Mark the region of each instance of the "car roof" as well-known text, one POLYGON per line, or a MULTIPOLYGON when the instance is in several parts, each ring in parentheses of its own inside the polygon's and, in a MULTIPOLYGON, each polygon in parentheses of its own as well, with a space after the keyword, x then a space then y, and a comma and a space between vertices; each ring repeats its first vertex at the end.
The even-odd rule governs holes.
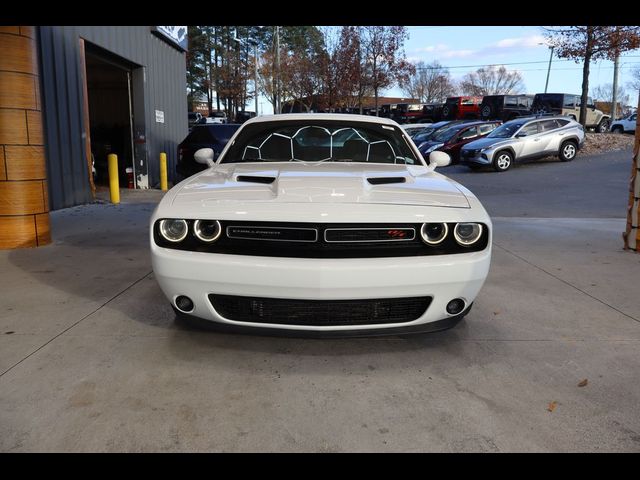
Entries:
POLYGON ((527 116, 519 117, 504 123, 503 125, 509 124, 522 123, 529 123, 534 121, 553 120, 565 120, 571 122, 575 121, 567 116, 563 115, 554 115, 550 116, 527 116))
POLYGON ((243 124, 246 125, 257 123, 285 121, 309 121, 318 120, 356 122, 400 126, 397 122, 387 118, 366 115, 337 113, 339 114, 319 113, 293 113, 287 114, 262 115, 251 119, 243 124))
POLYGON ((500 123, 500 121, 498 120, 478 120, 476 121, 464 122, 452 124, 450 128, 460 128, 460 129, 472 126, 482 125, 487 124, 500 123))

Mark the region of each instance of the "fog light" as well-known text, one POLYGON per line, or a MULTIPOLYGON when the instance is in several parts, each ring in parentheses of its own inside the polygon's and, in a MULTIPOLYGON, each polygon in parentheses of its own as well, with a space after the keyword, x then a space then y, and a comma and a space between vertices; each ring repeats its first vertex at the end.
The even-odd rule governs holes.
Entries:
POLYGON ((190 312, 194 309, 194 305, 192 301, 189 297, 181 295, 176 298, 175 302, 176 306, 180 311, 185 312, 190 312))
POLYGON ((458 298, 452 300, 447 304, 446 309, 448 313, 453 315, 461 313, 464 310, 465 304, 464 300, 458 298))

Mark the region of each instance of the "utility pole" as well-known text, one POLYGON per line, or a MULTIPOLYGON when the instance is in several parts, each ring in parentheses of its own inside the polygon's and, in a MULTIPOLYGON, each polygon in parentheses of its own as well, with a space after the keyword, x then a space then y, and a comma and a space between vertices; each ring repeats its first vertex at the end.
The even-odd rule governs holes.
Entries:
POLYGON ((258 108, 258 97, 259 93, 258 82, 258 47, 257 42, 254 46, 255 67, 254 78, 254 88, 255 110, 255 115, 257 116, 259 115, 258 108))
POLYGON ((611 115, 611 121, 615 121, 617 117, 617 101, 618 79, 619 59, 619 55, 616 51, 616 56, 614 62, 614 70, 612 98, 611 115))
POLYGON ((548 70, 546 80, 544 93, 547 93, 548 86, 552 61, 554 49, 556 47, 552 46, 551 45, 550 50, 551 50, 549 62, 548 66, 548 70))
MULTIPOLYGON (((617 49, 614 62, 614 68, 613 87, 612 96, 611 117, 611 121, 615 121, 617 116, 617 101, 618 79, 619 57, 620 53, 617 49)), ((618 35, 620 31, 620 27, 618 25, 616 28, 616 34, 618 35)))
POLYGON ((280 86, 280 46, 279 31, 280 27, 276 25, 276 69, 275 67, 276 73, 276 106, 275 104, 276 111, 273 113, 277 114, 281 113, 280 86))

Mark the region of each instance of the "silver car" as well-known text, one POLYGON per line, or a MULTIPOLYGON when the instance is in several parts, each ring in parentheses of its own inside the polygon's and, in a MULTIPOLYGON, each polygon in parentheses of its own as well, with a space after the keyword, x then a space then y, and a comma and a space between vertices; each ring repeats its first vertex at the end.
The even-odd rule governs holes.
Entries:
POLYGON ((565 116, 546 117, 535 117, 519 118, 505 123, 497 128, 486 137, 469 143, 462 148, 460 156, 460 163, 465 164, 474 169, 489 165, 499 172, 508 170, 516 160, 538 158, 554 155, 558 155, 562 161, 571 161, 585 142, 585 135, 583 127, 577 122, 565 116))

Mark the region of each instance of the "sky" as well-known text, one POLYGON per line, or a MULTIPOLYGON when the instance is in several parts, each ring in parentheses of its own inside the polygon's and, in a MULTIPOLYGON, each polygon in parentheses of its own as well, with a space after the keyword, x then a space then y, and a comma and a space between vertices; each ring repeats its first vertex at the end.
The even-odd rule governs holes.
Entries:
MULTIPOLYGON (((520 71, 524 79, 526 93, 535 94, 544 90, 550 53, 550 49, 546 46, 542 28, 534 26, 408 26, 409 39, 405 43, 405 52, 407 59, 413 62, 422 61, 429 63, 435 60, 448 68, 454 79, 459 79, 465 74, 487 65, 505 65, 506 69, 520 71)), ((551 67, 548 92, 576 93, 580 95, 582 79, 582 63, 561 59, 554 56, 551 67)), ((632 92, 626 85, 630 79, 630 67, 640 66, 640 49, 623 54, 620 60, 619 81, 630 95, 630 105, 637 106, 638 100, 637 92, 632 92)), ((590 83, 590 94, 595 86, 613 82, 613 62, 609 61, 591 62, 590 83)), ((267 99, 262 99, 260 103, 261 113, 272 113, 273 109, 267 99)), ((403 97, 404 93, 398 87, 385 91, 386 96, 403 97)))

